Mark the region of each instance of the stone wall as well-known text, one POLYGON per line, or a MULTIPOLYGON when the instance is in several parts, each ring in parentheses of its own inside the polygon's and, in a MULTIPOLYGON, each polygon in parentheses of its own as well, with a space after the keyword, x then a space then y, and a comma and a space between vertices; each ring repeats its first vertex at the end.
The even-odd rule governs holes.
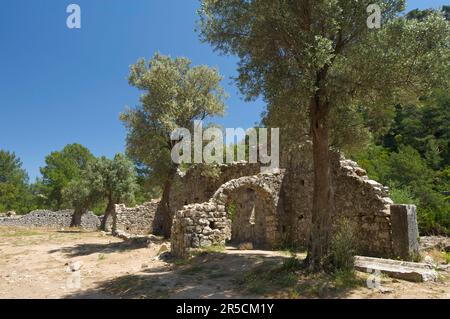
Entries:
POLYGON ((158 209, 155 219, 155 234, 167 236, 166 237, 170 236, 173 217, 178 210, 182 209, 185 205, 205 202, 209 200, 220 186, 229 181, 235 179, 245 176, 255 175, 260 173, 260 164, 249 164, 245 162, 237 162, 232 164, 220 164, 212 167, 201 164, 194 165, 186 172, 178 171, 171 188, 169 199, 169 214, 165 217, 165 213, 162 209, 158 209))
POLYGON ((154 225, 155 213, 159 204, 159 200, 154 200, 132 208, 128 208, 123 204, 115 205, 115 211, 113 215, 112 229, 114 234, 120 232, 129 234, 134 235, 147 235, 154 232, 154 225))
MULTIPOLYGON (((73 210, 65 210, 56 212, 45 210, 37 210, 25 215, 0 218, 0 226, 13 226, 26 227, 59 228, 63 228, 70 227, 73 213, 73 210)), ((82 229, 91 231, 99 229, 100 224, 100 219, 90 211, 82 216, 81 227, 82 229)))
MULTIPOLYGON (((341 219, 347 219, 357 230, 360 235, 359 246, 361 253, 372 256, 387 257, 393 255, 390 218, 390 205, 394 203, 389 197, 389 192, 388 188, 368 178, 366 172, 354 162, 346 159, 338 151, 331 151, 332 182, 334 194, 335 215, 333 217, 333 226, 336 227, 341 219)), ((312 202, 314 178, 312 155, 312 147, 311 143, 305 143, 287 157, 281 161, 286 170, 282 193, 286 219, 284 220, 288 241, 296 245, 306 247, 310 233, 312 202)))
MULTIPOLYGON (((217 191, 202 203, 184 205, 175 215, 172 230, 172 250, 175 255, 184 256, 188 253, 190 248, 199 248, 214 245, 222 245, 231 240, 244 241, 250 238, 254 244, 264 243, 267 249, 280 245, 299 246, 306 247, 310 236, 313 183, 312 147, 310 143, 306 143, 282 160, 283 169, 278 172, 248 176, 233 179, 218 187, 217 191), (239 215, 234 217, 237 209, 239 215), (232 200, 234 207, 229 206, 232 200)), ((331 151, 332 180, 334 196, 335 213, 332 217, 332 232, 336 230, 341 220, 347 220, 354 227, 359 239, 358 249, 361 254, 380 257, 399 257, 397 252, 404 248, 413 253, 410 247, 415 247, 410 228, 417 227, 417 220, 409 218, 407 227, 398 227, 393 237, 392 215, 400 210, 391 209, 392 201, 389 197, 389 189, 375 181, 369 179, 365 171, 354 162, 346 159, 338 151, 331 151), (408 247, 398 247, 401 243, 394 243, 395 238, 405 238, 404 242, 408 243, 408 247), (406 234, 399 234, 398 229, 406 234)), ((218 185, 205 183, 199 183, 192 189, 194 193, 214 188, 218 185)), ((202 192, 198 199, 208 197, 209 192, 202 192)))
POLYGON ((229 215, 227 207, 234 195, 250 189, 255 191, 260 197, 261 202, 264 203, 267 213, 263 215, 264 221, 264 242, 267 248, 273 248, 279 239, 279 230, 278 223, 281 204, 280 193, 283 176, 283 172, 274 172, 239 178, 230 181, 222 185, 215 193, 209 201, 199 204, 190 204, 183 207, 183 209, 177 212, 173 222, 171 238, 172 242, 172 252, 178 256, 186 256, 189 252, 189 248, 197 248, 206 247, 214 245, 225 245, 226 241, 232 239, 232 232, 233 222, 229 215))

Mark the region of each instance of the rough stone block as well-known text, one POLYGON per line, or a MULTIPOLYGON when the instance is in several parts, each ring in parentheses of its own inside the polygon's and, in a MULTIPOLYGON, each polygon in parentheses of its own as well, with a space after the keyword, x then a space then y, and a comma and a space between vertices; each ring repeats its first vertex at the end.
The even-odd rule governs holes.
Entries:
POLYGON ((417 220, 416 206, 412 205, 391 205, 390 208, 391 216, 392 232, 393 248, 395 256, 405 260, 410 260, 412 256, 417 255, 419 251, 419 234, 417 220))
POLYGON ((436 281, 438 278, 438 273, 427 264, 421 263, 405 262, 387 259, 356 256, 355 259, 355 268, 360 271, 372 273, 374 271, 379 271, 391 277, 408 281, 417 282, 436 281))

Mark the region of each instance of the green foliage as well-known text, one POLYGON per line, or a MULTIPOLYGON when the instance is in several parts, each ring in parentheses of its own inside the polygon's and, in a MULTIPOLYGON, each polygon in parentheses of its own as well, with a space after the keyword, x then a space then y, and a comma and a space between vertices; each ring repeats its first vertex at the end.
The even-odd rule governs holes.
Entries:
POLYGON ((357 254, 358 244, 356 229, 352 223, 347 220, 342 220, 339 224, 333 236, 331 243, 330 255, 331 259, 331 263, 335 271, 350 272, 354 271, 354 263, 355 255, 357 254))
POLYGON ((63 190, 63 197, 64 201, 70 203, 70 207, 80 212, 85 212, 89 209, 99 209, 104 208, 104 214, 110 214, 114 208, 114 204, 125 203, 133 203, 135 193, 138 189, 138 185, 136 179, 136 174, 133 162, 131 161, 122 154, 117 154, 113 160, 103 157, 90 161, 87 165, 85 169, 80 172, 80 176, 71 180, 63 190))
POLYGON ((450 165, 450 125, 450 94, 448 90, 439 90, 435 89, 431 95, 422 99, 418 104, 409 104, 405 106, 397 106, 396 111, 396 115, 392 127, 382 139, 381 143, 386 147, 392 150, 397 150, 401 144, 408 145, 417 150, 426 161, 428 166, 436 171, 450 165))
POLYGON ((28 184, 28 175, 22 168, 22 164, 19 158, 13 153, 1 150, 0 151, 0 212, 3 212, 12 210, 18 213, 26 213, 32 206, 32 197, 31 190, 28 184))
POLYGON ((99 184, 95 185, 91 184, 87 177, 88 173, 83 173, 87 175, 79 178, 80 179, 75 179, 69 182, 62 192, 65 202, 69 203, 70 207, 78 211, 85 212, 102 198, 101 193, 97 192, 97 188, 94 186, 100 186, 99 184))
POLYGON ((103 157, 99 158, 92 163, 87 178, 92 184, 98 187, 97 191, 101 192, 110 205, 122 203, 133 204, 135 197, 135 193, 138 188, 136 177, 136 172, 132 161, 122 154, 116 154, 113 160, 103 157))
POLYGON ((410 146, 400 145, 397 152, 391 152, 387 149, 380 146, 372 146, 354 158, 367 170, 370 177, 390 186, 391 190, 391 197, 396 203, 403 204, 415 204, 418 208, 418 216, 419 226, 421 234, 449 234, 450 224, 450 206, 445 196, 440 192, 448 186, 446 173, 433 171, 427 164, 427 160, 420 155, 419 151, 410 146), (443 180, 445 184, 440 184, 443 180))
POLYGON ((228 204, 227 207, 227 211, 228 215, 232 222, 233 221, 234 221, 236 217, 237 209, 237 202, 235 200, 231 200, 228 204))
POLYGON ((390 193, 390 198, 395 202, 393 203, 409 204, 413 204, 417 205, 419 203, 418 202, 413 196, 408 188, 392 188, 391 186, 390 193))
MULTIPOLYGON (((421 9, 415 9, 407 13, 406 17, 409 19, 413 19, 422 20, 426 19, 427 17, 435 12, 435 10, 431 9, 419 10, 421 9)), ((440 10, 444 16, 446 20, 450 21, 450 6, 446 5, 444 5, 440 10)))
POLYGON ((133 109, 129 109, 120 116, 128 130, 127 141, 127 152, 129 156, 146 168, 146 173, 153 185, 161 186, 166 182, 170 174, 174 169, 170 154, 175 142, 170 140, 171 133, 178 128, 192 129, 194 120, 203 120, 209 116, 223 115, 224 109, 224 100, 226 96, 220 84, 222 79, 217 70, 206 66, 191 66, 191 61, 185 58, 177 58, 173 59, 156 53, 148 63, 142 59, 130 68, 129 84, 143 91, 139 106, 133 109))
POLYGON ((309 110, 311 98, 319 90, 320 98, 331 106, 343 109, 351 105, 361 105, 366 109, 374 111, 382 109, 382 105, 392 105, 392 101, 413 100, 429 90, 430 85, 443 83, 448 73, 449 52, 448 48, 449 26, 442 16, 434 12, 422 21, 398 18, 397 14, 404 8, 404 1, 327 1, 265 1, 203 0, 199 21, 202 39, 212 44, 214 48, 226 54, 233 54, 240 57, 238 86, 249 100, 263 95, 269 104, 269 109, 284 114, 293 110, 297 120, 309 110), (383 28, 373 31, 366 26, 368 4, 379 4, 383 12, 383 28))
MULTIPOLYGON (((69 144, 62 151, 54 152, 47 156, 45 160, 47 166, 41 167, 42 180, 37 186, 42 199, 43 205, 54 210, 58 210, 64 208, 69 208, 70 203, 64 200, 63 191, 71 182, 80 178, 83 171, 87 168, 88 164, 94 160, 94 157, 87 148, 79 144, 69 144)), ((71 188, 75 186, 72 184, 71 188)))

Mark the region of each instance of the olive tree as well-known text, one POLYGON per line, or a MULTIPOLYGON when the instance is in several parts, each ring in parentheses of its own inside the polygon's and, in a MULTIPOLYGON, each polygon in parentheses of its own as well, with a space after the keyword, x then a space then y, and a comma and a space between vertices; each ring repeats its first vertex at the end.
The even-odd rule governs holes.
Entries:
POLYGON ((309 122, 309 134, 313 142, 314 186, 311 233, 308 248, 307 266, 312 271, 323 270, 330 245, 331 217, 334 211, 329 149, 330 143, 329 134, 335 108, 347 113, 351 108, 361 107, 373 112, 384 112, 384 105, 391 105, 395 101, 413 100, 429 91, 430 87, 440 85, 449 74, 449 25, 440 13, 432 13, 422 21, 405 19, 399 16, 404 7, 404 0, 394 0, 202 0, 199 25, 202 39, 210 44, 221 53, 235 55, 240 58, 237 82, 240 89, 249 100, 262 95, 271 107, 278 110, 293 121, 300 120, 294 114, 307 114, 309 122), (372 18, 376 18, 376 8, 381 8, 381 29, 373 28, 372 18), (303 110, 290 114, 288 109, 303 110))
POLYGON ((191 66, 191 61, 186 58, 172 58, 156 53, 148 63, 143 58, 131 67, 128 84, 142 91, 139 105, 134 108, 129 108, 120 116, 128 131, 127 138, 127 154, 134 160, 148 167, 149 178, 158 184, 163 185, 162 197, 156 218, 163 220, 162 235, 169 237, 172 219, 170 215, 169 196, 173 179, 177 171, 177 165, 171 159, 171 150, 178 141, 171 140, 171 133, 178 128, 191 129, 195 120, 203 120, 208 117, 222 115, 225 107, 224 101, 226 96, 220 83, 222 78, 217 70, 204 65, 198 66, 191 66))

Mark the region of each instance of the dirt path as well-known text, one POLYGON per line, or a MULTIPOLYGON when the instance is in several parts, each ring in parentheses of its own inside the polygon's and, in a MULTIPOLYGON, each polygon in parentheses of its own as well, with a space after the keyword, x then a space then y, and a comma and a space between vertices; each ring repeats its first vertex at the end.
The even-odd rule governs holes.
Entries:
POLYGON ((385 277, 381 278, 381 289, 368 289, 365 284, 368 275, 359 273, 355 278, 335 277, 325 276, 307 277, 291 271, 292 260, 287 253, 281 252, 228 250, 198 254, 192 261, 175 260, 164 261, 164 254, 157 257, 162 245, 169 245, 163 242, 124 242, 120 239, 98 232, 93 233, 66 231, 31 230, 0 227, 0 298, 258 298, 262 297, 291 298, 450 298, 450 281, 446 275, 439 282, 419 284, 393 280, 385 277), (82 262, 81 270, 72 271, 75 267, 82 262))

